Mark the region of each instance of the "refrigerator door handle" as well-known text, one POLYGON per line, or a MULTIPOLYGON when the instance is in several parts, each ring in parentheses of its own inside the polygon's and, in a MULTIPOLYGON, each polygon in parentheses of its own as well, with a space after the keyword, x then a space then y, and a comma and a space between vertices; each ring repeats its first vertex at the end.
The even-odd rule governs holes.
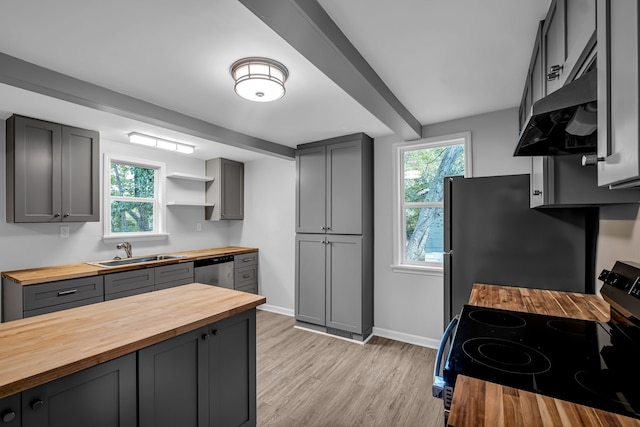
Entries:
POLYGON ((434 382, 432 388, 432 396, 438 398, 443 399, 443 391, 446 385, 443 375, 444 375, 442 365, 444 357, 449 357, 444 352, 446 345, 455 331, 455 327, 459 321, 459 315, 456 315, 451 321, 447 327, 442 338, 437 352, 434 369, 434 376, 433 374, 434 382))

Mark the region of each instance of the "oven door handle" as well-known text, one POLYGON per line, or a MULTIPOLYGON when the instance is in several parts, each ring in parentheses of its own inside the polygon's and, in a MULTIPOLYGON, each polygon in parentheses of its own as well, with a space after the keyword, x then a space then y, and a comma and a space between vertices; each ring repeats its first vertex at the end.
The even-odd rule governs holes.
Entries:
POLYGON ((459 315, 456 315, 451 321, 445 330, 437 352, 434 369, 434 382, 432 388, 432 396, 441 399, 443 398, 442 394, 446 384, 443 377, 443 371, 442 364, 443 358, 447 356, 443 354, 447 343, 454 332, 455 328, 459 321, 459 315))

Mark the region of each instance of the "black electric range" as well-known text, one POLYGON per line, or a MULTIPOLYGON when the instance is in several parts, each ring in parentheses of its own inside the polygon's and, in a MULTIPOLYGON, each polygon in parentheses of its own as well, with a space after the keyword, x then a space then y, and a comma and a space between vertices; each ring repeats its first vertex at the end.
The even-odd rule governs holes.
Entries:
POLYGON ((600 277, 604 282, 601 295, 612 305, 612 318, 608 323, 581 320, 465 305, 461 313, 448 327, 440 347, 437 361, 433 395, 444 399, 445 413, 449 409, 457 376, 461 374, 636 418, 640 418, 640 388, 637 383, 640 373, 640 322, 640 265, 629 262, 617 262, 612 271, 604 270, 600 277))

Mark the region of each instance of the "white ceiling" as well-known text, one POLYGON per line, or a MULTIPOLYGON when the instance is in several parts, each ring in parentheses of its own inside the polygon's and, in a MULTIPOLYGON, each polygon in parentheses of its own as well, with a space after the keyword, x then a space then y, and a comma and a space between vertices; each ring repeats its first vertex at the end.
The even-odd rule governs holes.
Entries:
MULTIPOLYGON (((391 134, 391 130, 321 72, 237 0, 56 0, 4 0, 0 21, 0 52, 17 58, 119 92, 234 131, 287 146, 362 131, 375 138, 391 134), (237 58, 262 55, 284 63, 290 71, 285 98, 271 103, 251 103, 236 96, 228 69, 237 58)), ((549 0, 317 0, 403 105, 423 125, 518 106, 538 22, 545 16, 549 0)), ((101 131, 102 138, 125 143, 127 133, 135 131, 196 144, 199 158, 223 156, 247 162, 264 155, 227 146, 9 86, 0 83, 0 119, 16 113, 101 131)))

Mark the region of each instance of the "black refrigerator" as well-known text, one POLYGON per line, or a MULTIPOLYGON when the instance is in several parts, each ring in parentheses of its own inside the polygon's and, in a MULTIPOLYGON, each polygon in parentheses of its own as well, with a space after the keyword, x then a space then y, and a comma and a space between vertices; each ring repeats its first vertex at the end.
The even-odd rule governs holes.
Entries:
POLYGON ((444 325, 446 326, 468 300, 474 283, 480 283, 587 293, 595 293, 595 257, 598 226, 598 208, 551 208, 533 209, 529 207, 529 175, 504 176, 471 178, 453 177, 445 178, 444 191, 444 325))

